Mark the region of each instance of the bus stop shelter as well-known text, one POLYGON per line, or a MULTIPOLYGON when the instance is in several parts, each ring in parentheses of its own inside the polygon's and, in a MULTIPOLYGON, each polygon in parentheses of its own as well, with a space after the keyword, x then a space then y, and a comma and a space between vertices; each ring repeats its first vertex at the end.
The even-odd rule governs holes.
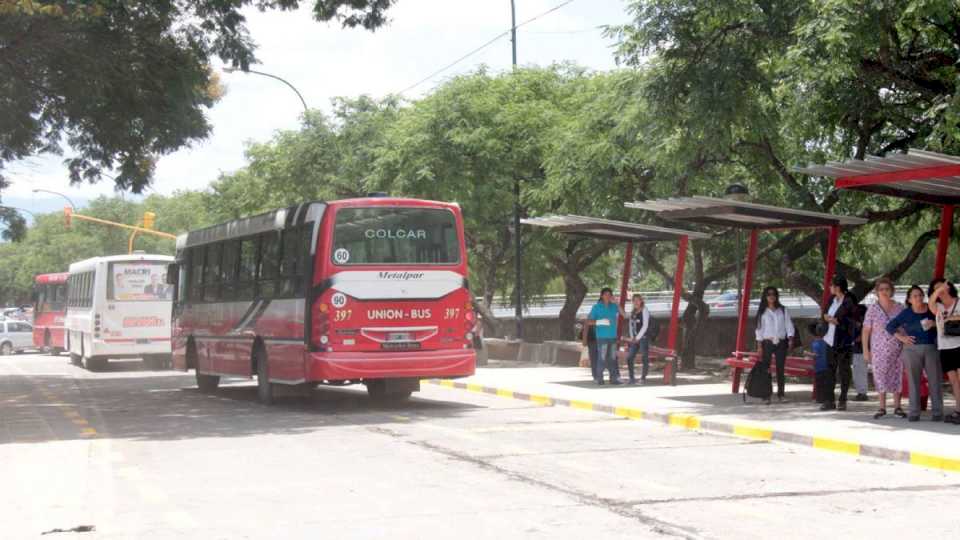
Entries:
POLYGON ((960 157, 934 152, 911 149, 906 153, 891 154, 885 157, 869 156, 863 160, 834 161, 825 164, 793 168, 794 172, 815 176, 835 178, 835 188, 852 190, 906 199, 917 202, 941 206, 941 220, 936 250, 934 278, 944 277, 946 259, 954 218, 954 207, 960 203, 960 157))
MULTIPOLYGON (((599 240, 621 242, 626 244, 625 260, 621 278, 619 302, 621 308, 625 308, 632 266, 634 244, 644 242, 678 241, 678 254, 674 277, 674 287, 667 341, 667 349, 666 354, 669 358, 664 371, 664 381, 675 385, 675 363, 679 325, 679 312, 686 255, 689 239, 709 239, 710 235, 705 233, 620 221, 574 215, 555 215, 542 217, 522 219, 521 224, 543 227, 557 233, 599 240)), ((618 324, 618 337, 622 332, 623 324, 618 324)))
MULTIPOLYGON (((625 203, 626 207, 654 212, 663 219, 714 227, 744 229, 749 231, 749 240, 746 257, 742 293, 739 307, 735 351, 729 363, 734 369, 733 392, 738 392, 741 374, 747 365, 755 361, 755 354, 745 351, 750 302, 760 231, 775 231, 805 229, 828 229, 828 244, 825 259, 824 292, 822 302, 826 303, 829 296, 829 287, 835 272, 837 246, 841 227, 857 226, 867 223, 865 219, 741 201, 710 197, 695 196, 632 202, 625 203)), ((795 369, 798 374, 808 375, 807 361, 798 357, 793 363, 788 358, 788 370, 795 369)))

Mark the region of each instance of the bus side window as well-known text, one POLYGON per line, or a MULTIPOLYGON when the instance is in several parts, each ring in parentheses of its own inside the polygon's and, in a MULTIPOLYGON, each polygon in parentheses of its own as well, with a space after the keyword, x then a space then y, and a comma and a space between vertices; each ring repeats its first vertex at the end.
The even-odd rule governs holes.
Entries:
POLYGON ((220 281, 221 292, 220 293, 220 299, 229 301, 235 299, 236 293, 236 286, 239 258, 239 246, 240 244, 238 240, 230 240, 222 244, 222 257, 220 281))
POLYGON ((190 302, 201 302, 203 299, 203 273, 204 251, 202 247, 195 247, 190 249, 189 264, 190 262, 189 281, 190 279, 188 298, 190 302))
POLYGON ((250 300, 256 295, 256 277, 258 258, 258 243, 259 237, 249 237, 242 240, 240 244, 239 262, 239 266, 237 282, 237 300, 250 300))
POLYGON ((260 241, 260 253, 258 269, 258 296, 264 298, 273 298, 281 296, 280 278, 280 270, 282 251, 280 232, 269 232, 262 235, 260 241))
POLYGON ((309 243, 312 231, 310 227, 305 225, 300 227, 283 231, 283 259, 281 268, 283 296, 290 297, 304 296, 304 276, 309 255, 309 243))
POLYGON ((206 246, 205 255, 204 280, 204 288, 203 299, 206 301, 217 301, 220 297, 219 290, 221 255, 221 244, 215 243, 206 246))

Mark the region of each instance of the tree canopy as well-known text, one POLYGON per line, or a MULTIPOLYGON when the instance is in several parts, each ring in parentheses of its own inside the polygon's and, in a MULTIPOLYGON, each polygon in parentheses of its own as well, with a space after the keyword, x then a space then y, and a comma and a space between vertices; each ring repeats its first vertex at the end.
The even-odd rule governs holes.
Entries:
MULTIPOLYGON (((139 193, 151 180, 157 158, 208 136, 211 128, 203 112, 215 102, 222 91, 210 64, 214 58, 244 70, 256 62, 255 43, 246 28, 243 8, 294 10, 303 2, 296 0, 112 0, 58 1, 0 0, 0 127, 0 193, 7 184, 2 172, 4 163, 42 153, 62 154, 65 144, 71 153, 66 157, 71 182, 96 182, 107 176, 121 189, 139 193)), ((345 26, 375 29, 386 22, 386 12, 394 0, 313 0, 313 16, 320 21, 338 21, 345 26)), ((10 231, 18 231, 9 212, 0 212, 0 220, 14 226, 10 231)))

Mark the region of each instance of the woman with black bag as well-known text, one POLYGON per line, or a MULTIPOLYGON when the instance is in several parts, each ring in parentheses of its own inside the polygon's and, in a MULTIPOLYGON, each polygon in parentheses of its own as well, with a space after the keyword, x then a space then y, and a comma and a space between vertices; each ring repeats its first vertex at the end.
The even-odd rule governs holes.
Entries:
POLYGON ((852 377, 852 362, 854 322, 853 318, 857 302, 849 292, 847 279, 838 275, 832 279, 830 290, 831 295, 829 303, 824 306, 823 320, 829 324, 824 340, 829 346, 828 353, 829 368, 826 384, 826 399, 819 409, 824 411, 835 410, 846 410, 848 393, 852 377), (836 400, 835 389, 838 378, 840 383, 839 403, 836 400))
POLYGON ((777 390, 777 397, 780 402, 785 401, 785 363, 790 341, 796 336, 795 328, 788 311, 780 302, 778 288, 769 286, 764 289, 756 317, 756 337, 760 361, 768 370, 772 359, 776 360, 777 390))
MULTIPOLYGON (((950 382, 955 402, 955 410, 943 420, 948 423, 960 424, 960 312, 957 289, 953 284, 942 279, 937 279, 930 283, 928 307, 936 317, 936 321, 938 337, 937 342, 942 369, 950 382)), ((930 380, 930 384, 935 384, 939 381, 930 380)))

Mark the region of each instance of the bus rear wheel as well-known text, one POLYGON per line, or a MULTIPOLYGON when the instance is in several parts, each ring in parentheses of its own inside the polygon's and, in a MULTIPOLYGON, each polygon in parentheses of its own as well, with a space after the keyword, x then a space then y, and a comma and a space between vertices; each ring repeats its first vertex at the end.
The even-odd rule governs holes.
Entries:
POLYGON ((70 353, 70 363, 76 366, 82 366, 82 357, 78 354, 74 353, 70 353))
POLYGON ((220 380, 220 376, 216 375, 210 375, 201 373, 198 368, 195 370, 196 382, 199 390, 204 393, 214 393, 218 388, 220 380))
POLYGON ((368 394, 372 401, 378 404, 383 404, 392 405, 401 404, 409 400, 414 389, 412 383, 408 383, 404 380, 389 381, 382 379, 365 381, 368 394))
POLYGON ((269 368, 266 354, 263 349, 258 347, 255 353, 255 360, 257 371, 257 389, 258 399, 260 403, 268 406, 273 404, 274 398, 274 389, 272 383, 269 382, 269 368))
POLYGON ((84 358, 84 365, 87 370, 92 371, 103 371, 107 364, 107 358, 103 357, 91 357, 89 358, 84 358))

